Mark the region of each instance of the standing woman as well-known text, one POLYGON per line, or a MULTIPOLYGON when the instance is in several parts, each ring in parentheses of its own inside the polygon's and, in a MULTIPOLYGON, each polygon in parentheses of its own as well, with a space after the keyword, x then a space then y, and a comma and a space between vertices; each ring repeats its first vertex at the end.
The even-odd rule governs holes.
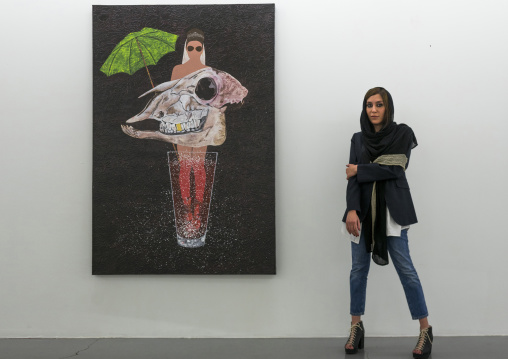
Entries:
MULTIPOLYGON (((206 173, 204 164, 207 146, 197 147, 193 147, 181 145, 177 145, 178 156, 180 168, 179 179, 181 193, 186 212, 186 226, 188 231, 197 231, 201 225, 199 213, 202 206, 206 181, 206 173), (192 169, 194 173, 195 185, 195 197, 193 202, 191 197, 190 184, 190 178, 192 169)), ((182 64, 174 67, 172 72, 171 81, 180 79, 192 73, 207 67, 205 63, 204 34, 200 29, 194 28, 187 32, 182 64)))
POLYGON ((370 252, 374 262, 379 265, 389 264, 388 253, 393 262, 403 287, 412 318, 420 321, 420 335, 413 353, 414 358, 428 358, 431 352, 433 338, 432 329, 427 320, 428 313, 422 287, 409 253, 408 240, 408 230, 410 225, 418 223, 405 173, 412 149, 417 146, 417 141, 411 128, 404 124, 398 124, 393 121, 394 113, 393 101, 388 91, 380 87, 369 89, 364 98, 360 121, 361 131, 352 136, 349 162, 346 172, 348 182, 347 191, 347 208, 343 218, 343 230, 354 236, 351 244, 352 256, 352 267, 350 275, 350 313, 352 317, 350 336, 345 346, 346 353, 353 354, 364 347, 365 330, 361 318, 365 309, 367 277, 370 266, 370 252))

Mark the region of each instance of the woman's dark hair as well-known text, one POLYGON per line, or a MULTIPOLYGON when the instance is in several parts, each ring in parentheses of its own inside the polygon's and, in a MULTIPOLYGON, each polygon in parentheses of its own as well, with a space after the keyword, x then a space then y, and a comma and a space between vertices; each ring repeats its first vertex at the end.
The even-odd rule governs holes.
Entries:
POLYGON ((394 114, 392 100, 391 102, 391 97, 385 89, 381 87, 375 87, 367 91, 364 98, 364 110, 366 107, 366 103, 369 98, 377 94, 381 95, 385 108, 385 112, 382 124, 382 128, 384 128, 388 125, 393 121, 394 114))
POLYGON ((187 43, 191 41, 199 41, 202 45, 204 42, 204 34, 201 30, 196 28, 192 28, 187 32, 186 37, 187 43))

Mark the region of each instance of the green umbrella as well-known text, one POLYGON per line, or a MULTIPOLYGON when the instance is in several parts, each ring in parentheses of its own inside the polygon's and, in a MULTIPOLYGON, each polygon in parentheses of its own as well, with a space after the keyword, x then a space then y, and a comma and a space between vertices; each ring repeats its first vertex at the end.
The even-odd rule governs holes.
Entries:
POLYGON ((175 50, 175 46, 178 36, 160 30, 149 28, 143 28, 141 31, 128 34, 122 41, 117 44, 103 65, 100 70, 108 76, 121 72, 125 72, 131 75, 144 66, 146 69, 153 88, 154 86, 147 66, 156 64, 160 58, 166 54, 175 50))

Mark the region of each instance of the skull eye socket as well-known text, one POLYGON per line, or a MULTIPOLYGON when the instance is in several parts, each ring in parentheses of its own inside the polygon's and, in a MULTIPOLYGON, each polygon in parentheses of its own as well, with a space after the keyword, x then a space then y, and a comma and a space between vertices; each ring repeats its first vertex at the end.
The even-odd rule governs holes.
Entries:
POLYGON ((203 77, 205 78, 201 78, 198 82, 195 90, 195 94, 201 99, 206 101, 210 100, 214 98, 217 92, 217 87, 216 83, 212 78, 208 77, 203 77))

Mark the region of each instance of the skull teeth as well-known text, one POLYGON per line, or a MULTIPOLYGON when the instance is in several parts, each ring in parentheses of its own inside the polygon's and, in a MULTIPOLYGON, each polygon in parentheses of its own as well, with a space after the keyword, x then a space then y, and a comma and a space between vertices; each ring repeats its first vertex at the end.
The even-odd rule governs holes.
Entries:
POLYGON ((203 116, 201 115, 202 111, 193 111, 192 114, 192 119, 194 120, 198 120, 203 116))
POLYGON ((205 121, 207 112, 206 109, 202 111, 197 111, 193 112, 189 119, 178 123, 173 123, 162 121, 160 123, 160 132, 167 134, 181 134, 198 131, 203 122, 205 121), (199 114, 205 114, 201 117, 195 118, 195 112, 199 114))

